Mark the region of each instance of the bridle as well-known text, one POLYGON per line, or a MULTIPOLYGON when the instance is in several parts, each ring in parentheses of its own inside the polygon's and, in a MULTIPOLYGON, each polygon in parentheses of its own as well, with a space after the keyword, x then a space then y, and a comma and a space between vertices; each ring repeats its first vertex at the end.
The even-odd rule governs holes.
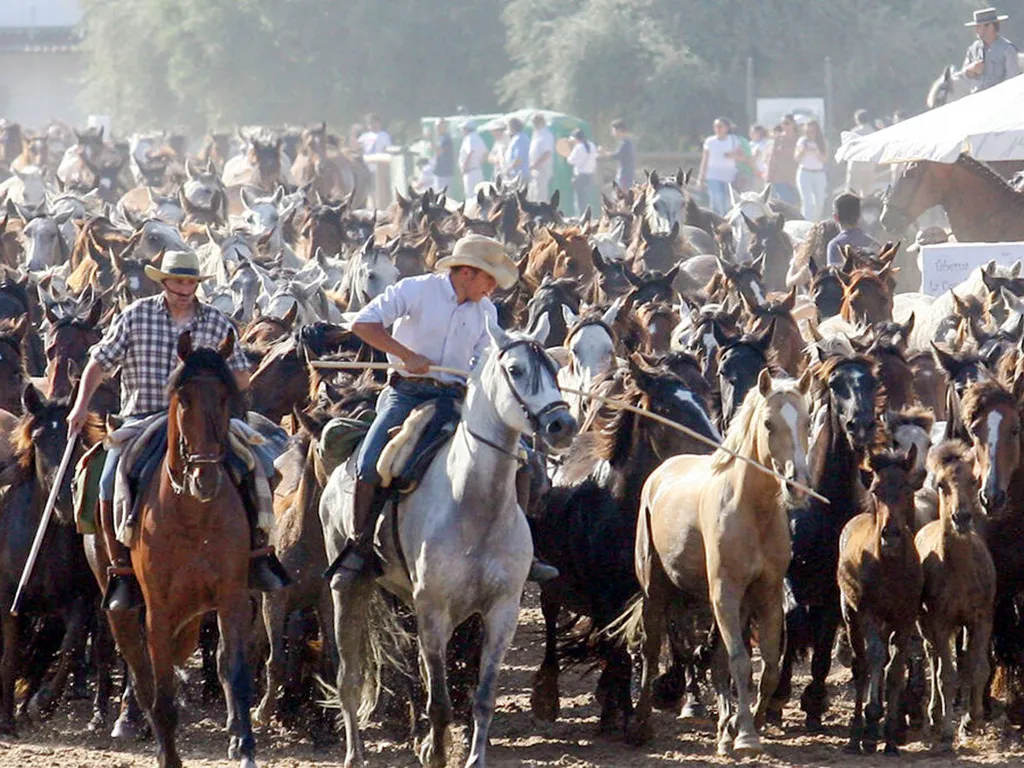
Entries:
MULTIPOLYGON (((549 402, 536 412, 531 411, 525 400, 519 392, 506 368, 498 365, 510 391, 530 423, 536 436, 540 434, 540 421, 544 416, 559 410, 569 411, 569 404, 564 400, 560 400, 549 402)), ((540 343, 531 339, 517 339, 500 348, 497 355, 497 360, 516 347, 526 347, 529 353, 539 359, 540 363, 551 375, 553 380, 557 381, 557 368, 548 356, 546 351, 540 343)), ((468 433, 477 440, 524 465, 527 460, 508 451, 499 445, 475 432, 467 427, 468 433)))
MULTIPOLYGON (((218 466, 224 462, 226 455, 223 443, 219 446, 220 450, 216 453, 194 453, 190 451, 184 433, 181 422, 181 408, 168 417, 177 419, 178 440, 175 449, 182 464, 182 476, 180 482, 174 475, 169 461, 165 462, 166 472, 173 491, 177 495, 189 495, 201 501, 209 501, 216 497, 219 491, 223 473, 217 473, 217 484, 212 494, 205 498, 199 493, 190 471, 203 466, 218 466)), ((212 376, 196 376, 190 380, 194 382, 219 382, 219 378, 212 376)))

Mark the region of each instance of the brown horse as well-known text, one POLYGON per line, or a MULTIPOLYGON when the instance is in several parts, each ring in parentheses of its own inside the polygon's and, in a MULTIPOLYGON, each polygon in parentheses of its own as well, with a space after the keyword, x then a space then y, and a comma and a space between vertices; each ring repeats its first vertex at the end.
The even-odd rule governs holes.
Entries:
POLYGON ((871 325, 892 320, 893 302, 893 293, 889 283, 890 269, 887 265, 880 273, 868 268, 857 269, 848 277, 844 291, 844 297, 839 316, 848 322, 856 324, 861 323, 871 325))
MULTIPOLYGON (((643 487, 636 538, 635 565, 644 596, 632 610, 632 622, 643 627, 643 668, 640 698, 629 734, 631 741, 642 742, 651 736, 652 680, 657 670, 667 611, 675 605, 711 603, 722 642, 717 645, 713 676, 719 699, 718 752, 742 757, 762 751, 757 729, 763 722, 778 679, 784 627, 783 581, 791 556, 786 507, 800 502, 800 494, 770 475, 757 471, 720 449, 710 456, 674 456, 653 472, 643 487), (750 699, 751 661, 743 636, 751 618, 756 619, 763 667, 755 715, 751 715, 750 699), (738 696, 738 707, 730 700, 733 682, 738 696)), ((732 424, 723 446, 776 470, 789 479, 807 484, 808 376, 798 381, 774 379, 763 370, 732 424)))
POLYGON ((751 334, 758 336, 773 328, 769 350, 774 352, 777 364, 790 375, 799 376, 806 367, 807 361, 803 352, 804 342, 797 323, 792 313, 795 304, 796 290, 794 287, 783 299, 771 299, 761 306, 755 306, 743 299, 751 318, 747 331, 751 334))
POLYGON ((870 455, 870 466, 875 476, 870 489, 869 509, 850 520, 841 533, 838 578, 841 595, 841 607, 854 655, 853 668, 856 698, 847 750, 854 752, 874 753, 879 737, 879 723, 883 714, 883 676, 885 687, 885 753, 897 755, 901 715, 900 701, 905 681, 910 642, 915 628, 923 587, 922 568, 915 548, 913 530, 915 488, 908 477, 915 468, 917 448, 913 445, 906 456, 891 450, 870 455), (889 645, 895 645, 895 652, 886 665, 889 645), (870 700, 865 714, 864 700, 870 686, 870 700))
POLYGON ((919 161, 910 163, 897 181, 885 196, 881 222, 886 229, 895 233, 903 233, 925 210, 940 204, 947 214, 953 232, 959 242, 1010 242, 1024 239, 1024 197, 982 162, 962 153, 954 163, 919 161))
POLYGON ((129 667, 140 706, 146 711, 157 741, 159 767, 178 768, 182 765, 174 740, 178 717, 175 699, 175 666, 183 663, 197 646, 201 619, 206 611, 217 611, 220 636, 218 671, 228 708, 229 757, 253 768, 255 743, 249 714, 252 682, 246 655, 247 630, 251 622, 248 588, 250 533, 241 493, 225 475, 230 417, 240 408, 240 394, 225 361, 233 351, 234 337, 231 333, 218 350, 193 349, 190 332, 181 335, 177 349, 181 363, 169 379, 168 450, 154 481, 143 492, 136 533, 131 549, 132 564, 145 601, 145 636, 140 636, 137 612, 107 614, 119 648, 129 667))
POLYGON ((592 248, 587 237, 577 227, 561 230, 550 228, 545 229, 546 236, 541 235, 535 238, 533 247, 529 254, 525 277, 538 284, 548 274, 555 278, 567 277, 580 278, 584 281, 591 280, 595 272, 592 256, 592 248))
POLYGON ((22 393, 29 380, 25 365, 24 342, 30 324, 27 316, 23 316, 20 320, 0 320, 0 409, 19 415, 22 410, 22 393))
POLYGON ((934 448, 928 458, 928 467, 934 478, 938 494, 940 519, 927 524, 918 532, 915 541, 924 576, 923 605, 919 625, 926 642, 932 676, 930 715, 932 728, 938 730, 943 746, 952 747, 954 694, 958 679, 969 691, 968 710, 963 722, 964 733, 982 722, 984 690, 990 674, 988 653, 993 617, 996 583, 995 567, 985 542, 974 528, 981 515, 978 500, 979 485, 973 471, 974 457, 963 442, 949 441, 934 448), (967 647, 958 669, 954 671, 950 652, 952 636, 962 627, 967 630, 967 647))

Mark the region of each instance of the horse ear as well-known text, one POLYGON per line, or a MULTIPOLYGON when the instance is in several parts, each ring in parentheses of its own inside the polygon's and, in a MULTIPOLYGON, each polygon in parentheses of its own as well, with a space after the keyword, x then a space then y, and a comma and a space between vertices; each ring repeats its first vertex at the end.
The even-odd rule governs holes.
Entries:
POLYGON ((577 322, 579 318, 568 305, 562 304, 561 309, 564 322, 567 328, 572 328, 577 322))
POLYGON ((246 186, 242 186, 240 190, 240 199, 243 205, 247 210, 251 209, 255 199, 252 190, 246 186))
POLYGON ((953 355, 939 347, 934 341, 930 342, 936 362, 948 373, 953 373, 958 366, 956 359, 953 355))
POLYGON ((550 207, 557 209, 559 205, 560 199, 560 190, 556 189, 552 195, 550 199, 550 207))
POLYGON ((507 336, 504 330, 488 315, 486 317, 486 329, 493 346, 497 349, 503 348, 507 343, 507 336))
POLYGON ((767 328, 757 339, 756 344, 764 354, 767 354, 775 333, 777 318, 773 317, 767 328))
POLYGON ((674 181, 677 186, 681 188, 685 186, 686 180, 686 175, 681 167, 679 167, 674 177, 674 181))
POLYGON ((668 237, 672 240, 678 240, 680 231, 680 223, 677 219, 673 224, 668 237))
POLYGON ((550 331, 551 325, 549 315, 546 311, 541 316, 533 333, 528 334, 531 339, 543 345, 545 343, 550 331))
POLYGON ((801 395, 806 395, 810 388, 812 377, 810 369, 808 368, 802 374, 798 381, 798 390, 801 395))
POLYGON ((177 345, 177 352, 179 359, 183 361, 192 353, 193 349, 191 331, 184 331, 179 337, 177 345))
POLYGON ((618 315, 623 306, 625 297, 618 297, 611 305, 602 316, 602 322, 610 327, 616 322, 618 315))
POLYGON ((751 264, 751 268, 755 270, 759 275, 763 277, 766 258, 766 253, 763 253, 755 259, 751 264))
POLYGON ((750 219, 745 212, 741 211, 741 215, 744 222, 748 228, 755 236, 758 232, 758 228, 755 222, 750 219))
POLYGON ((235 343, 235 332, 234 328, 230 328, 226 336, 219 346, 217 351, 222 359, 227 360, 231 357, 234 351, 235 343))
POLYGON ((1010 272, 1011 277, 1015 278, 1019 276, 1021 272, 1022 266, 1022 262, 1018 259, 1012 266, 1010 272))
POLYGON ((733 337, 726 332, 720 323, 716 322, 711 323, 713 337, 719 347, 726 347, 733 341, 733 337))
POLYGON ((282 323, 287 326, 289 333, 294 326, 298 312, 298 304, 296 301, 282 318, 282 323))
POLYGON ((790 290, 783 302, 781 307, 790 312, 794 309, 796 298, 796 286, 794 285, 790 290))
POLYGON ((588 204, 583 214, 580 219, 580 225, 583 229, 590 225, 592 216, 591 206, 588 204))
POLYGON ((103 307, 102 300, 97 296, 92 302, 89 313, 85 321, 91 328, 95 328, 98 324, 102 315, 103 307))
POLYGON ((681 264, 677 264, 665 274, 665 279, 671 287, 673 285, 679 272, 681 268, 681 264))
POLYGON ((656 169, 651 171, 649 175, 648 182, 652 189, 657 189, 661 184, 661 180, 659 175, 656 169))
POLYGON ((22 405, 25 412, 36 416, 45 406, 42 396, 33 384, 29 383, 25 387, 22 394, 22 405))
POLYGON ((12 329, 12 334, 19 342, 23 342, 25 340, 28 330, 30 321, 29 319, 29 315, 25 314, 14 325, 12 329))
POLYGON ((966 316, 969 310, 965 303, 963 302, 952 288, 950 291, 957 314, 962 316, 966 316))
POLYGON ((641 228, 641 235, 642 239, 646 242, 650 242, 654 236, 648 221, 645 216, 642 221, 641 228))
POLYGON ((808 269, 812 279, 818 275, 819 269, 813 256, 810 256, 808 262, 808 269))
POLYGON ((909 338, 912 331, 914 327, 916 321, 915 312, 911 312, 906 322, 903 326, 902 334, 909 343, 909 338))
POLYGON ((771 374, 767 368, 763 368, 758 375, 758 390, 762 397, 766 397, 771 393, 772 387, 772 378, 771 374))
POLYGON ((568 248, 568 241, 563 235, 549 226, 546 230, 551 239, 557 244, 560 249, 564 251, 568 248))
POLYGON ((772 189, 772 185, 768 184, 765 188, 761 194, 761 201, 767 205, 770 201, 772 189))

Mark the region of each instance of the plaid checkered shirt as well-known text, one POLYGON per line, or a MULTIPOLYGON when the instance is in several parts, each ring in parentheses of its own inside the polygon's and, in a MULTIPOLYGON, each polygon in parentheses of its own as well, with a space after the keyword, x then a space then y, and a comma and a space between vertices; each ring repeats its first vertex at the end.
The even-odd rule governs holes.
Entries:
MULTIPOLYGON (((121 415, 126 417, 151 414, 168 409, 167 382, 178 363, 177 346, 179 336, 186 330, 192 331, 192 346, 216 349, 234 328, 230 320, 218 310, 199 302, 195 316, 183 326, 175 328, 163 294, 138 300, 116 317, 103 339, 91 348, 90 355, 108 373, 121 366, 121 415)), ((248 370, 249 366, 240 344, 236 343, 227 364, 232 371, 248 370)))

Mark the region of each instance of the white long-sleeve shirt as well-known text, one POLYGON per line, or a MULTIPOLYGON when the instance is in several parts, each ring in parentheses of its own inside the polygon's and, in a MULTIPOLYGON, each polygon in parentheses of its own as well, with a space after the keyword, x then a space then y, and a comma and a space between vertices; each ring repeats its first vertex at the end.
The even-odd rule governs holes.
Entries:
MULTIPOLYGON (((381 323, 385 328, 392 327, 391 334, 398 342, 437 365, 467 370, 483 355, 490 342, 486 326, 487 317, 497 327, 497 310, 487 297, 478 302, 459 302, 447 272, 405 278, 390 286, 362 309, 355 318, 354 323, 381 323)), ((446 383, 466 383, 462 377, 441 373, 430 373, 430 377, 446 383)), ((389 354, 388 358, 402 376, 412 376, 402 366, 399 357, 389 354)))

